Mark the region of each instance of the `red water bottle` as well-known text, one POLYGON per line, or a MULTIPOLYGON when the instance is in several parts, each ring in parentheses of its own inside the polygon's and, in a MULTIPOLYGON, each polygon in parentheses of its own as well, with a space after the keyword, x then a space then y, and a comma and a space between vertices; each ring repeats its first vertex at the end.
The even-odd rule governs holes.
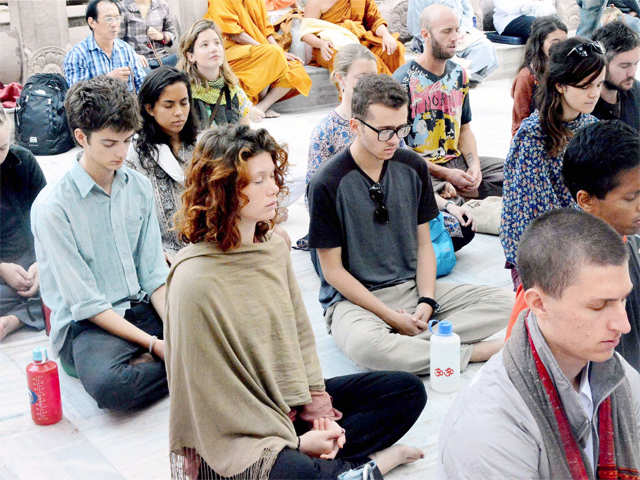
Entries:
POLYGON ((33 350, 33 362, 28 365, 26 369, 28 386, 31 406, 31 413, 33 421, 39 425, 49 425, 54 424, 61 420, 62 416, 62 410, 58 369, 57 364, 53 361, 48 359, 46 347, 38 347, 33 350))

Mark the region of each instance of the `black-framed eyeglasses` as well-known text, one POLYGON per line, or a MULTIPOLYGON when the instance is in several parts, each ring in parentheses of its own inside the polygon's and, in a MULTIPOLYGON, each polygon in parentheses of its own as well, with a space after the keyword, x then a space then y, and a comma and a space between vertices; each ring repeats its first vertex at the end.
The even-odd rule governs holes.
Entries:
POLYGON ((592 53, 604 55, 605 54, 605 50, 601 43, 596 41, 592 41, 579 44, 574 47, 567 53, 567 57, 568 57, 575 53, 582 57, 588 57, 592 53))
POLYGON ((386 142, 390 140, 395 133, 399 139, 406 137, 410 133, 411 129, 411 125, 407 124, 400 126, 394 129, 389 128, 379 129, 372 126, 363 120, 359 118, 356 119, 369 128, 377 133, 378 141, 386 142))
POLYGON ((376 182, 370 186, 369 190, 368 190, 370 198, 375 202, 376 206, 374 213, 374 220, 378 223, 383 224, 387 224, 389 221, 389 215, 388 211, 384 202, 384 194, 381 184, 376 182))

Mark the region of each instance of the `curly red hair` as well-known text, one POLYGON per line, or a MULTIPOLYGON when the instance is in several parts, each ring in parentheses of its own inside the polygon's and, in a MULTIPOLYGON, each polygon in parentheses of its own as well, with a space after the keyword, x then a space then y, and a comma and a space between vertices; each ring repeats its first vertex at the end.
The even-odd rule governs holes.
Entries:
MULTIPOLYGON (((192 243, 203 242, 216 242, 221 250, 226 251, 240 245, 241 237, 238 227, 240 209, 248 203, 248 198, 241 192, 250 182, 247 165, 247 161, 259 153, 266 152, 271 155, 275 166, 275 180, 281 194, 286 194, 287 190, 283 183, 288 163, 288 154, 265 129, 253 130, 246 126, 227 126, 205 131, 198 143, 185 176, 185 190, 182 196, 182 205, 175 217, 175 228, 181 241, 192 243)), ((268 222, 257 222, 255 235, 256 241, 264 241, 266 233, 273 227, 273 219, 268 222)))

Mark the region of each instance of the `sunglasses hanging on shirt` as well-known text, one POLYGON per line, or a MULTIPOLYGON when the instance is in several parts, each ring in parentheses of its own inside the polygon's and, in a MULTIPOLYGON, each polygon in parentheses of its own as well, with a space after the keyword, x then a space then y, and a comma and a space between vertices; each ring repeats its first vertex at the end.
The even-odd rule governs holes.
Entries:
POLYGON ((384 202, 384 193, 381 184, 377 182, 370 186, 369 190, 369 195, 371 199, 375 202, 376 206, 374 213, 374 220, 378 223, 383 224, 387 224, 389 221, 389 215, 388 211, 384 202))

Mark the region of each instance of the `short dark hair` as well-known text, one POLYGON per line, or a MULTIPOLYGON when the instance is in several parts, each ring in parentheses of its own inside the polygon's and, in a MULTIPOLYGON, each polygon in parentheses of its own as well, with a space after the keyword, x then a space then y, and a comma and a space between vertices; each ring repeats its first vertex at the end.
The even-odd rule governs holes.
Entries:
POLYGON ((583 265, 617 266, 625 264, 628 260, 627 250, 619 234, 610 226, 599 218, 576 209, 566 208, 549 211, 534 220, 525 230, 519 243, 517 264, 519 274, 525 290, 535 286, 555 298, 560 298, 567 287, 571 285, 583 265))
POLYGON ((605 49, 606 53, 606 60, 608 64, 617 54, 629 51, 640 46, 640 36, 632 29, 620 21, 615 21, 607 24, 596 30, 593 35, 593 40, 601 43, 605 49))
POLYGON ((140 127, 141 121, 136 98, 132 92, 128 91, 126 83, 107 76, 101 76, 88 80, 79 82, 73 85, 67 93, 65 101, 65 108, 71 132, 78 128, 82 130, 88 138, 94 132, 107 128, 120 132, 129 131, 137 131, 140 127))
POLYGON ((583 190, 590 194, 602 200, 613 189, 619 185, 619 177, 620 173, 640 166, 640 138, 637 131, 625 123, 619 120, 597 122, 580 130, 571 140, 564 155, 562 172, 565 184, 575 199, 579 190, 583 190))
POLYGON ((92 18, 97 21, 98 13, 98 4, 102 2, 110 3, 115 4, 121 14, 121 9, 118 0, 90 0, 87 6, 85 14, 85 19, 88 25, 88 18, 92 18))
POLYGON ((390 108, 397 109, 408 103, 408 96, 406 91, 401 84, 388 75, 382 74, 366 74, 361 77, 353 90, 351 106, 352 112, 352 117, 361 118, 366 118, 369 107, 374 104, 381 104, 390 108))

